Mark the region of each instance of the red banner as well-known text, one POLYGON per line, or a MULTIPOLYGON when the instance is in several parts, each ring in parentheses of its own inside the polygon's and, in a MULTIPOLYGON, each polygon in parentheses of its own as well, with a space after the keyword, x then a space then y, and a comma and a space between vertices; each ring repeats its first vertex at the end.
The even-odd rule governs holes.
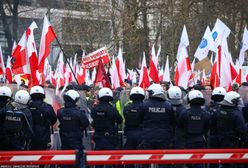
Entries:
POLYGON ((93 52, 82 58, 82 68, 90 69, 98 66, 99 60, 100 56, 101 57, 102 63, 105 64, 109 63, 110 62, 108 54, 106 47, 102 47, 104 48, 101 48, 93 52))

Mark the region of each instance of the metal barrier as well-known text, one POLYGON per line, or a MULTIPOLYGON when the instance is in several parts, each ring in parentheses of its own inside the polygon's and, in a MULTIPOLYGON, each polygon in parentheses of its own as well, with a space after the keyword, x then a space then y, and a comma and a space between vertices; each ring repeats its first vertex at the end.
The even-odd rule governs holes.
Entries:
POLYGON ((87 165, 116 165, 137 164, 181 164, 212 163, 248 163, 248 149, 197 149, 193 150, 189 149, 183 150, 127 150, 105 151, 86 151, 86 161, 87 165))
POLYGON ((78 159, 77 156, 77 151, 75 150, 65 150, 57 151, 50 150, 46 151, 6 151, 0 152, 0 165, 74 165, 76 164, 78 159))
MULTIPOLYGON (((200 149, 190 150, 187 149, 183 150, 129 150, 95 151, 85 151, 86 163, 88 165, 116 165, 139 164, 185 164, 208 163, 248 163, 248 149, 200 149)), ((75 150, 68 150, 54 151, 50 150, 48 151, 8 151, 0 152, 0 165, 66 165, 74 165, 78 162, 77 151, 75 150)))

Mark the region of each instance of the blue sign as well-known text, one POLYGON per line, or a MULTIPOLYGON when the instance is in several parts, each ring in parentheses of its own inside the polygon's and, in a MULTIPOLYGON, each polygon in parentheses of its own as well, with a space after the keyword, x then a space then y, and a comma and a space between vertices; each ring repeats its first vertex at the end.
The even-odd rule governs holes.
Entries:
POLYGON ((216 31, 212 33, 212 36, 215 42, 216 37, 217 39, 218 33, 216 31))
POLYGON ((205 48, 208 44, 208 43, 207 39, 203 38, 201 41, 200 45, 198 46, 202 49, 205 48))

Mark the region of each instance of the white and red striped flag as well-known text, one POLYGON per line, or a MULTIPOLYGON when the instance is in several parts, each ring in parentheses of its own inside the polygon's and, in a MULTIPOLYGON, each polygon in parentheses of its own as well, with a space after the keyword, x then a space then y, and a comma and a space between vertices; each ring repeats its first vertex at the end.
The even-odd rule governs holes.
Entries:
POLYGON ((56 37, 56 35, 49 21, 45 14, 44 19, 43 28, 41 38, 39 52, 39 58, 38 62, 39 70, 40 73, 43 73, 44 69, 44 67, 45 59, 49 56, 50 52, 50 46, 53 41, 56 37))

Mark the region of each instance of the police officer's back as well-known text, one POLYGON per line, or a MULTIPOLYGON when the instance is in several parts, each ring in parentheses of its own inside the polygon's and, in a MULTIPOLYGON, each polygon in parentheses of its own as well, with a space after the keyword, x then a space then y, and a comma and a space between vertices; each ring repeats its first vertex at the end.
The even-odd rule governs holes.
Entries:
POLYGON ((93 121, 92 125, 95 131, 94 135, 95 147, 96 150, 99 150, 114 149, 115 147, 116 142, 114 142, 116 138, 118 128, 117 126, 122 123, 122 118, 120 114, 117 111, 110 103, 113 99, 113 95, 112 91, 108 88, 103 88, 99 90, 98 94, 99 104, 94 107, 93 107, 91 115, 93 120, 93 121))
POLYGON ((172 126, 174 122, 174 117, 173 113, 171 109, 171 105, 166 100, 165 102, 165 97, 163 89, 160 84, 152 84, 148 89, 149 95, 149 99, 145 101, 144 102, 140 113, 139 114, 139 119, 142 123, 142 137, 141 148, 146 149, 164 149, 168 148, 172 138, 172 126))
POLYGON ((214 123, 216 121, 218 138, 221 143, 221 148, 236 148, 240 147, 241 140, 242 141, 247 144, 247 127, 246 129, 244 118, 241 112, 238 107, 240 96, 237 92, 231 91, 225 95, 224 99, 221 103, 220 112, 212 119, 214 123))
POLYGON ((30 98, 29 94, 27 91, 23 90, 18 90, 15 95, 14 102, 11 103, 11 106, 4 108, 2 112, 3 116, 3 122, 4 144, 4 150, 25 150, 29 148, 29 146, 32 134, 32 118, 30 110, 27 107, 28 102, 30 98))
POLYGON ((12 92, 10 88, 6 86, 1 86, 0 89, 0 150, 2 150, 4 145, 4 141, 2 140, 4 140, 3 127, 3 114, 2 114, 6 108, 9 103, 10 103, 12 95, 12 92))
POLYGON ((140 140, 141 134, 141 129, 140 122, 138 118, 138 114, 142 105, 143 105, 143 100, 145 97, 144 90, 140 87, 134 87, 133 89, 132 87, 130 94, 130 98, 131 102, 127 104, 124 108, 124 112, 123 110, 125 121, 124 134, 126 137, 126 142, 124 146, 125 149, 137 149, 139 144, 140 144, 141 138, 140 140))
POLYGON ((210 130, 209 145, 210 148, 219 148, 220 142, 218 140, 217 129, 217 125, 216 120, 212 120, 212 118, 215 118, 218 114, 220 111, 220 102, 223 101, 224 97, 226 94, 226 90, 222 87, 218 87, 214 89, 212 93, 210 105, 209 105, 207 110, 210 112, 211 118, 210 130))
POLYGON ((65 93, 64 97, 64 107, 58 110, 57 115, 60 124, 59 125, 59 132, 62 144, 61 149, 75 149, 82 150, 83 148, 83 144, 82 139, 83 141, 84 130, 88 127, 89 123, 84 111, 80 110, 79 107, 77 107, 76 103, 79 99, 80 97, 78 92, 74 90, 70 90, 65 93))
POLYGON ((207 135, 210 125, 210 114, 205 110, 201 107, 205 102, 203 95, 200 91, 196 90, 193 90, 189 92, 188 97, 188 101, 190 105, 190 108, 181 113, 178 120, 179 128, 180 126, 183 130, 184 128, 185 143, 185 147, 190 149, 205 148, 207 144, 207 135))
POLYGON ((168 98, 171 104, 175 119, 176 123, 175 122, 174 138, 172 143, 176 149, 179 148, 184 148, 183 137, 183 130, 179 127, 178 126, 177 121, 181 113, 181 112, 185 110, 185 108, 183 104, 182 96, 182 92, 180 88, 177 86, 171 86, 168 90, 168 98))
POLYGON ((29 104, 29 108, 32 114, 33 124, 33 130, 34 134, 32 138, 31 145, 31 149, 34 150, 43 150, 47 149, 48 145, 51 141, 50 135, 51 135, 52 126, 56 123, 57 119, 57 117, 52 106, 44 102, 45 94, 44 89, 40 86, 35 86, 30 89, 30 92, 31 100, 29 104))

